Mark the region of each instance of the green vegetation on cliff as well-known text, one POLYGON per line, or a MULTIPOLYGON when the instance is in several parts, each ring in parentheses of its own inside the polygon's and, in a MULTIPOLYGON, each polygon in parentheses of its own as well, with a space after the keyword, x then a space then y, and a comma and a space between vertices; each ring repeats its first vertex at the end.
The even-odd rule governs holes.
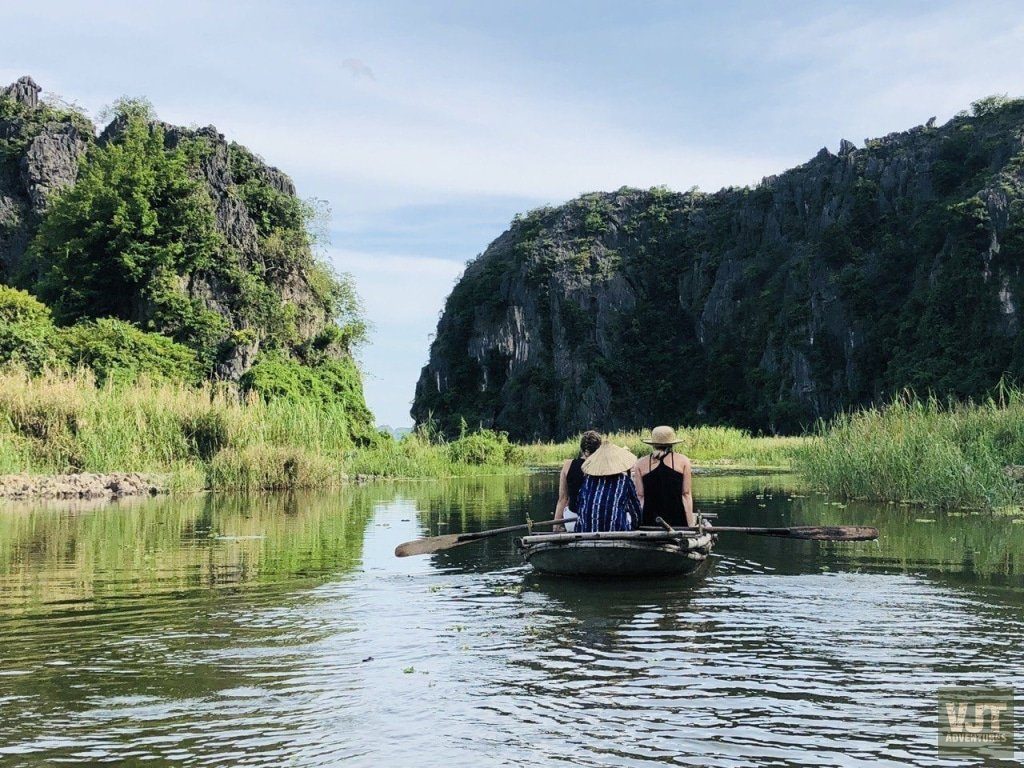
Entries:
POLYGON ((190 167, 202 147, 196 142, 187 149, 180 145, 170 150, 165 148, 165 130, 140 109, 123 109, 117 118, 123 126, 116 140, 92 147, 79 167, 76 183, 50 202, 29 251, 29 268, 38 272, 37 294, 52 307, 57 321, 73 322, 84 317, 110 317, 144 323, 201 351, 201 356, 209 355, 210 336, 220 330, 222 317, 174 289, 176 276, 207 268, 215 261, 220 243, 209 194, 190 167))
POLYGON ((88 368, 102 385, 108 380, 133 381, 140 377, 198 384, 201 375, 195 351, 158 334, 144 332, 129 323, 111 318, 87 319, 66 327, 55 326, 48 307, 23 291, 0 285, 0 368, 16 367, 38 375, 46 370, 88 368))

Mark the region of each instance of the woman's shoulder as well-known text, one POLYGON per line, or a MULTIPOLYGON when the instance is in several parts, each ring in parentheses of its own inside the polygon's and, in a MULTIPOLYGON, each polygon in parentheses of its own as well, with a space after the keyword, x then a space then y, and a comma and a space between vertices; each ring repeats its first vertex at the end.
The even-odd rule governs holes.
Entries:
POLYGON ((680 466, 683 466, 692 468, 692 463, 690 458, 684 454, 678 452, 674 452, 675 457, 680 466))

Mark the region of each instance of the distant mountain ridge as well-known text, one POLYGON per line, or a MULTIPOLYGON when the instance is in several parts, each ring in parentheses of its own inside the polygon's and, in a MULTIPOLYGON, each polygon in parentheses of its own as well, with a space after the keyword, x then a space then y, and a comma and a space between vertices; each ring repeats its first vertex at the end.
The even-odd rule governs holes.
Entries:
POLYGON ((506 430, 517 439, 558 439, 592 426, 616 430, 660 423, 723 422, 769 432, 793 432, 837 411, 885 398, 905 387, 959 397, 983 397, 1004 377, 1024 378, 1020 317, 1024 255, 1024 101, 990 96, 941 126, 929 123, 856 146, 844 139, 836 155, 824 148, 809 162, 748 188, 730 188, 714 193, 627 189, 585 195, 564 205, 523 214, 472 263, 449 296, 416 391, 412 414, 418 423, 432 421, 454 434, 462 421, 506 430))

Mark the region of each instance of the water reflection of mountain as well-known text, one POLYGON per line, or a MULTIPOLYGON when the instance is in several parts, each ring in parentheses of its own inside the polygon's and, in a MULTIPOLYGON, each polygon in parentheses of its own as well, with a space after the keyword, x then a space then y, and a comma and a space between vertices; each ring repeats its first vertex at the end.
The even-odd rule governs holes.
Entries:
POLYGON ((0 677, 0 743, 29 743, 59 732, 49 757, 66 760, 101 728, 137 717, 169 727, 189 718, 197 703, 252 684, 243 668, 278 647, 283 658, 302 657, 302 650, 338 632, 345 616, 324 616, 315 608, 321 597, 309 587, 350 575, 361 561, 366 529, 381 490, 353 489, 340 494, 242 497, 208 496, 160 499, 88 510, 35 507, 0 511, 0 668, 12 675, 0 677), (104 702, 114 707, 97 715, 104 702))
MULTIPOLYGON (((548 472, 529 476, 511 477, 483 477, 446 481, 417 486, 415 499, 423 535, 437 535, 480 530, 524 523, 528 517, 533 520, 546 520, 552 518, 557 492, 558 475, 548 472)), ((515 543, 516 535, 503 535, 475 543, 454 548, 431 556, 432 561, 438 568, 471 571, 487 571, 522 565, 515 543)))

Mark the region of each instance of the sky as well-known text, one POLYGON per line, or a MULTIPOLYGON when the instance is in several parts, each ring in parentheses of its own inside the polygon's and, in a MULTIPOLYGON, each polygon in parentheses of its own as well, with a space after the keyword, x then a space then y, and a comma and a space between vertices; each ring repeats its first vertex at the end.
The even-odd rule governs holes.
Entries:
POLYGON ((330 243, 324 253, 336 269, 354 277, 372 327, 370 341, 359 351, 368 402, 380 425, 409 426, 411 398, 445 299, 464 267, 507 227, 515 213, 620 186, 716 189, 752 183, 811 158, 823 145, 835 151, 843 137, 855 142, 921 124, 934 115, 941 121, 989 94, 1024 95, 1024 18, 1019 2, 616 2, 570 0, 449 2, 175 1, 0 0, 0 84, 30 73, 50 96, 77 104, 93 116, 121 96, 146 96, 163 120, 186 125, 212 125, 293 176, 301 196, 325 200, 331 208, 330 243))

